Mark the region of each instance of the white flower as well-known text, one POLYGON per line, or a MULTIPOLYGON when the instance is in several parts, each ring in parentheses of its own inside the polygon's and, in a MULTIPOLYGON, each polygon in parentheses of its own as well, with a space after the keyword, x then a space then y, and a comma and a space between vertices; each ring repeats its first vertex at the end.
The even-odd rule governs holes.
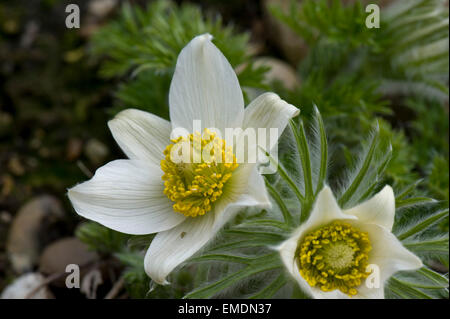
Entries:
POLYGON ((241 89, 235 73, 227 60, 211 41, 212 36, 205 34, 194 38, 179 54, 169 93, 170 122, 148 113, 133 109, 124 110, 108 123, 113 136, 129 159, 113 161, 98 169, 92 179, 70 189, 68 195, 77 213, 112 229, 129 234, 143 234, 158 233, 153 240, 145 256, 145 270, 154 281, 161 284, 167 283, 166 276, 175 268, 205 245, 230 218, 240 209, 247 206, 269 207, 270 203, 262 176, 258 172, 255 164, 218 164, 214 167, 186 166, 180 167, 170 161, 163 152, 173 145, 170 139, 171 130, 182 127, 193 133, 193 120, 200 120, 203 128, 216 128, 223 132, 225 128, 277 128, 280 135, 290 119, 299 113, 298 109, 280 99, 275 93, 262 94, 245 108, 241 89), (207 188, 204 196, 199 193, 199 187, 207 188), (219 174, 217 166, 224 170, 225 174, 219 174), (194 177, 197 184, 193 188, 194 177))
POLYGON ((395 199, 392 187, 386 186, 372 198, 350 209, 342 210, 338 205, 329 187, 327 185, 318 195, 315 205, 308 220, 295 231, 292 236, 278 247, 279 252, 286 268, 298 283, 301 288, 313 298, 348 298, 350 295, 355 298, 384 299, 384 282, 397 271, 418 269, 423 266, 421 260, 402 246, 399 240, 391 232, 394 221, 395 209, 395 199), (379 271, 379 284, 371 280, 378 278, 373 271, 374 267, 368 265, 375 265, 379 271))

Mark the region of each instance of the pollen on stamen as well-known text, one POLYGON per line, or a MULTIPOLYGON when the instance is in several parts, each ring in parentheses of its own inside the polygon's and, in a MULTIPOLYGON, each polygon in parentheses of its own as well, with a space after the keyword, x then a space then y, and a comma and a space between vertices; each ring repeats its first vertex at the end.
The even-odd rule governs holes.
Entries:
POLYGON ((164 193, 170 200, 174 202, 173 207, 174 211, 184 214, 185 216, 192 217, 203 215, 212 209, 214 204, 223 194, 225 186, 230 179, 234 171, 238 166, 236 159, 231 148, 226 146, 225 141, 217 136, 206 128, 203 134, 196 132, 185 137, 181 137, 172 140, 172 144, 169 144, 164 151, 165 159, 161 160, 161 168, 164 173, 162 177, 165 186, 164 193), (178 160, 174 160, 174 153, 178 160), (177 145, 176 149, 172 148, 177 145))
POLYGON ((367 233, 358 230, 349 224, 336 221, 307 234, 300 242, 297 251, 297 262, 301 276, 307 281, 310 286, 317 287, 326 292, 332 291, 337 289, 350 296, 354 296, 358 292, 356 288, 361 285, 362 281, 370 275, 370 272, 366 272, 370 252, 372 247, 367 233))

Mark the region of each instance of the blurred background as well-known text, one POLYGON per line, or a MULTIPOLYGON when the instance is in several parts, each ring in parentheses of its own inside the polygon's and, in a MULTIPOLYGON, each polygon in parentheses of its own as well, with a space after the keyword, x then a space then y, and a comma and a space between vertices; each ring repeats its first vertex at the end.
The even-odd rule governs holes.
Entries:
MULTIPOLYGON (((17 278, 25 277, 22 286, 9 293, 16 297, 69 298, 138 297, 140 293, 122 289, 120 278, 124 265, 114 245, 129 242, 129 238, 93 224, 85 225, 72 208, 66 195, 66 189, 89 178, 97 168, 111 160, 124 157, 107 128, 107 121, 124 108, 137 107, 168 118, 167 93, 177 53, 195 34, 211 32, 218 46, 237 70, 247 101, 263 90, 271 90, 302 109, 302 116, 308 117, 315 102, 324 116, 329 136, 342 156, 334 158, 332 177, 339 175, 339 168, 352 162, 350 156, 369 132, 374 119, 379 117, 384 136, 392 140, 395 156, 387 172, 386 180, 400 188, 422 178, 420 189, 425 195, 448 201, 448 1, 419 1, 387 19, 380 29, 372 31, 361 25, 366 16, 364 5, 356 5, 354 1, 309 1, 255 0, 204 1, 40 0, 0 0, 0 293, 17 278), (82 272, 89 275, 81 290, 64 288, 64 276, 67 263, 83 265, 82 272), (78 4, 81 12, 81 28, 67 29, 65 7, 71 3, 78 4), (45 287, 30 295, 27 285, 45 287)), ((434 266, 443 272, 448 271, 448 260, 434 266)), ((375 1, 383 9, 397 1, 375 1)), ((177 297, 183 294, 163 294, 159 296, 177 297)))

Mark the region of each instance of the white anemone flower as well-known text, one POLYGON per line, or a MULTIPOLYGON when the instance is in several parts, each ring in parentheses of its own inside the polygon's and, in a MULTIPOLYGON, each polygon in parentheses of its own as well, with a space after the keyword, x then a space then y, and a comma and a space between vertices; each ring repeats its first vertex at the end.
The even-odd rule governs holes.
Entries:
MULTIPOLYGON (((149 113, 133 109, 124 110, 108 123, 113 136, 129 159, 113 161, 98 169, 92 179, 69 189, 68 195, 77 214, 120 232, 137 235, 157 233, 147 251, 144 262, 146 272, 154 282, 161 284, 167 283, 166 277, 172 270, 194 254, 213 238, 220 228, 242 208, 252 206, 268 208, 270 204, 264 181, 255 164, 243 163, 200 163, 176 165, 167 156, 176 140, 171 140, 171 132, 176 129, 183 128, 190 132, 189 136, 179 137, 187 141, 198 138, 193 126, 194 120, 200 120, 203 128, 215 128, 222 132, 227 128, 277 128, 280 135, 291 118, 299 113, 298 109, 280 99, 276 94, 266 93, 259 96, 244 109, 243 95, 235 72, 224 56, 211 41, 212 35, 204 34, 194 38, 179 54, 169 93, 170 122, 149 113)), ((214 134, 199 138, 202 143, 214 140, 214 134)))
POLYGON ((395 198, 391 186, 386 186, 377 194, 370 199, 352 208, 341 210, 330 188, 326 186, 318 195, 315 204, 308 220, 293 232, 292 236, 277 248, 285 266, 302 290, 312 297, 320 299, 362 298, 373 299, 384 299, 384 284, 395 272, 405 270, 413 270, 422 267, 422 263, 420 259, 404 247, 391 231, 394 223, 395 207, 395 198))

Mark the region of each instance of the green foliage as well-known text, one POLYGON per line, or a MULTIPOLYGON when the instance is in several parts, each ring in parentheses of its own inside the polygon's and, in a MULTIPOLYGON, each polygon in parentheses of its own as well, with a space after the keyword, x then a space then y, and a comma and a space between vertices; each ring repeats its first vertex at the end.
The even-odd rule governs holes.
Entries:
MULTIPOLYGON (((310 117, 313 103, 321 104, 321 111, 327 123, 327 129, 332 139, 332 145, 342 151, 335 160, 334 167, 337 172, 350 163, 348 154, 356 150, 360 143, 360 137, 368 134, 374 117, 382 115, 388 121, 380 121, 384 139, 390 139, 394 150, 393 157, 385 175, 392 184, 404 186, 421 176, 426 176, 432 172, 434 157, 439 156, 435 164, 448 162, 448 110, 442 104, 448 100, 448 9, 441 0, 397 1, 391 6, 381 10, 381 28, 365 28, 366 11, 359 2, 345 5, 338 1, 318 0, 307 0, 300 3, 293 1, 289 10, 283 10, 275 5, 271 10, 272 14, 287 25, 309 44, 308 56, 299 64, 299 75, 302 81, 300 89, 289 91, 279 87, 274 87, 288 102, 302 107, 302 116, 310 117), (348 134, 348 127, 352 127, 352 134, 348 134)), ((446 174, 432 176, 441 179, 426 185, 429 193, 438 198, 448 198, 446 174), (437 184, 443 192, 432 185, 437 184)), ((441 168, 448 172, 442 163, 441 168)))
POLYGON ((405 246, 416 254, 422 257, 425 261, 432 260, 437 260, 444 263, 448 268, 448 252, 449 248, 448 243, 448 232, 443 231, 440 225, 443 220, 448 219, 448 202, 443 203, 430 201, 428 198, 422 198, 414 199, 410 198, 405 202, 409 205, 404 204, 400 206, 394 231, 398 238, 401 239, 405 246))
POLYGON ((121 105, 115 108, 113 112, 129 107, 136 107, 168 118, 167 98, 170 81, 173 73, 178 55, 183 47, 195 36, 206 33, 212 34, 214 43, 225 55, 233 67, 244 66, 238 75, 241 86, 248 87, 265 88, 266 86, 262 84, 267 67, 254 67, 247 52, 249 35, 245 33, 239 33, 231 26, 225 26, 219 16, 205 17, 198 7, 188 4, 178 6, 169 1, 160 0, 149 4, 144 9, 124 3, 119 18, 111 22, 94 35, 92 42, 92 53, 96 56, 107 56, 100 71, 104 78, 126 76, 130 78, 130 82, 122 84, 117 95, 121 105))
POLYGON ((175 66, 177 57, 182 48, 195 36, 208 32, 214 36, 215 43, 234 66, 238 65, 246 61, 245 50, 249 35, 243 34, 235 35, 232 27, 222 25, 221 17, 211 18, 204 18, 199 8, 191 5, 183 5, 179 7, 168 1, 157 1, 150 4, 144 9, 125 3, 122 8, 120 18, 98 32, 93 39, 93 53, 109 55, 110 59, 103 64, 102 73, 106 76, 113 76, 122 75, 131 70, 136 74, 145 69, 154 70, 158 72, 171 72, 175 66))
POLYGON ((448 156, 446 159, 442 156, 437 155, 434 159, 429 170, 429 177, 427 181, 428 183, 428 189, 439 198, 449 200, 449 169, 448 156))
POLYGON ((360 79, 380 80, 379 91, 385 94, 418 95, 441 101, 448 100, 448 89, 446 83, 448 79, 449 61, 448 47, 449 43, 448 18, 448 9, 442 0, 397 1, 391 6, 382 10, 380 28, 367 29, 365 22, 367 15, 359 0, 346 6, 340 1, 316 0, 307 0, 299 4, 292 0, 290 10, 286 12, 274 6, 271 11, 279 19, 288 25, 314 49, 320 48, 339 47, 338 51, 344 51, 346 57, 351 57, 353 66, 353 75, 360 79))
POLYGON ((141 299, 146 298, 181 298, 188 291, 192 289, 193 277, 192 273, 186 269, 182 270, 171 276, 172 281, 171 281, 170 285, 163 286, 154 284, 145 272, 144 267, 144 257, 142 251, 134 250, 126 250, 115 255, 122 263, 125 267, 122 276, 124 280, 127 291, 131 298, 137 298, 141 299))
POLYGON ((422 174, 427 177, 426 184, 426 188, 430 195, 438 199, 448 200, 449 196, 449 174, 448 169, 449 165, 448 160, 449 156, 448 131, 449 133, 448 110, 435 102, 430 102, 419 99, 410 99, 405 102, 413 109, 416 120, 412 122, 410 133, 412 137, 412 147, 414 150, 417 164, 420 169, 422 174))
POLYGON ((380 44, 375 40, 374 31, 365 27, 366 14, 363 7, 358 0, 353 6, 347 6, 343 5, 342 1, 336 0, 331 1, 325 0, 320 0, 316 1, 310 0, 300 2, 295 1, 291 1, 290 9, 285 11, 276 6, 271 7, 271 13, 289 26, 310 45, 313 45, 325 38, 331 42, 348 44, 354 47, 364 44, 376 47, 380 44))
POLYGON ((144 298, 147 296, 150 289, 150 278, 146 274, 144 268, 144 259, 142 255, 137 253, 129 252, 125 252, 121 253, 117 253, 116 256, 122 263, 126 267, 122 274, 122 276, 125 281, 127 291, 131 298, 144 298))
POLYGON ((87 222, 82 224, 76 229, 75 234, 81 241, 87 245, 90 249, 95 250, 103 254, 113 254, 117 252, 122 250, 125 246, 129 235, 117 232, 94 222, 87 222))
POLYGON ((380 36, 387 39, 385 50, 391 66, 383 71, 385 80, 382 90, 388 93, 394 92, 411 95, 421 95, 430 99, 442 101, 448 100, 448 85, 447 87, 449 64, 449 18, 448 9, 445 5, 445 1, 439 0, 421 0, 407 2, 399 1, 382 12, 385 27, 380 29, 380 36))
POLYGON ((413 272, 400 272, 395 276, 390 278, 387 285, 386 294, 386 298, 397 299, 434 299, 432 298, 448 299, 448 278, 433 271, 426 267, 425 267, 413 272))
POLYGON ((116 103, 116 106, 112 108, 109 112, 112 116, 125 109, 130 108, 135 108, 142 109, 164 118, 169 118, 167 93, 169 89, 171 77, 166 74, 157 74, 151 71, 147 70, 142 72, 131 82, 121 84, 116 94, 116 98, 120 101, 120 104, 116 103))

